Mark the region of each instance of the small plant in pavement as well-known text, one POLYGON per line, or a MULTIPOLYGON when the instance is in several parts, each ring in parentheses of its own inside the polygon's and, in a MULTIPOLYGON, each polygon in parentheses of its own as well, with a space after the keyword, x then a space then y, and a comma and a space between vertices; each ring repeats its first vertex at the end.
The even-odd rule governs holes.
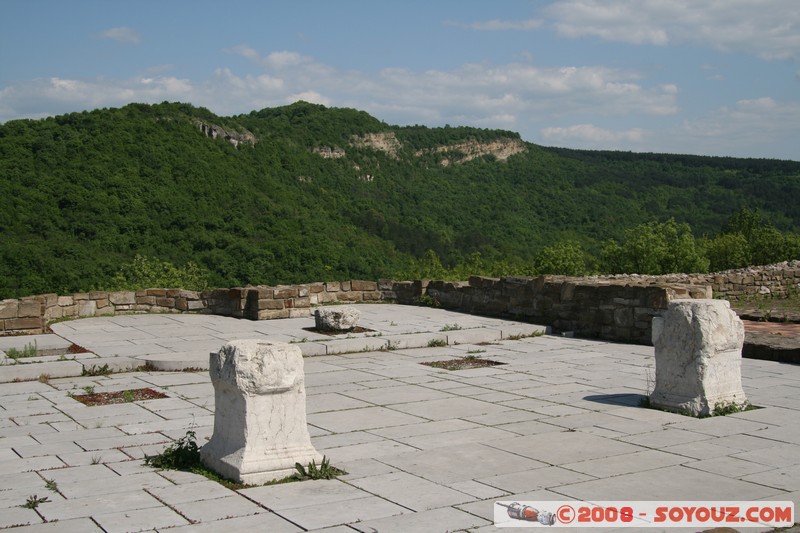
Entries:
POLYGON ((21 505, 21 507, 31 509, 36 509, 40 503, 46 503, 50 502, 49 497, 44 497, 40 498, 36 495, 31 495, 33 496, 29 496, 25 504, 21 505))
POLYGON ((305 467, 298 462, 294 464, 297 471, 294 476, 301 480, 333 479, 346 473, 340 469, 337 468, 330 465, 330 462, 324 455, 321 463, 318 467, 314 460, 305 467))

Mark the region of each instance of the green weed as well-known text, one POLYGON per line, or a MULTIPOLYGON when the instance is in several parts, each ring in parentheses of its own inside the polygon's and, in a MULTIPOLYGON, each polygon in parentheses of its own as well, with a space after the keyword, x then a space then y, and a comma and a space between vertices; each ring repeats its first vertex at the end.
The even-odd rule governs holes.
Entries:
POLYGON ((190 430, 181 438, 166 448, 161 454, 145 457, 145 464, 156 468, 180 470, 190 470, 195 467, 201 466, 201 462, 199 449, 196 443, 196 436, 195 432, 190 430))
POLYGON ((508 336, 503 340, 520 340, 526 338, 530 338, 542 336, 545 334, 541 331, 535 331, 528 334, 517 334, 508 336))
POLYGON ((447 341, 443 339, 432 339, 428 342, 427 346, 430 347, 443 347, 447 346, 447 341))
POLYGON ((97 367, 95 364, 88 368, 84 365, 81 376, 91 376, 89 377, 98 376, 103 376, 111 374, 112 370, 110 369, 108 364, 105 364, 101 367, 97 367))
POLYGON ((330 465, 330 462, 324 455, 321 463, 318 467, 314 460, 305 467, 299 463, 295 463, 295 468, 297 472, 294 476, 301 480, 333 479, 340 475, 347 474, 342 470, 330 465))
POLYGON ((35 342, 26 344, 24 348, 20 350, 16 348, 10 348, 5 352, 7 357, 13 360, 16 364, 19 359, 26 358, 34 357, 38 355, 38 350, 35 342))
POLYGON ((25 504, 21 505, 21 507, 31 509, 36 509, 40 503, 46 503, 50 502, 49 498, 47 497, 40 498, 36 495, 31 495, 33 496, 29 496, 25 504))
POLYGON ((746 401, 742 404, 739 404, 732 402, 722 402, 716 403, 710 416, 725 416, 731 414, 748 411, 756 409, 756 407, 746 401))

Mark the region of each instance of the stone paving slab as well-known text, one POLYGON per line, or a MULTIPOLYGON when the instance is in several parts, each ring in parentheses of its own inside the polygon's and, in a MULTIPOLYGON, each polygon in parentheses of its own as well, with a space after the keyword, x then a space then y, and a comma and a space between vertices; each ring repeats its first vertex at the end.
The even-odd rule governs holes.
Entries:
POLYGON ((448 312, 440 309, 364 304, 361 320, 381 336, 341 339, 350 344, 396 341, 423 347, 330 354, 326 349, 333 339, 320 339, 305 330, 312 318, 254 322, 201 315, 139 315, 78 320, 56 324, 59 335, 93 341, 100 347, 126 346, 126 358, 165 354, 179 362, 215 339, 274 335, 325 348, 325 354, 305 359, 309 431, 318 450, 349 473, 339 479, 230 490, 191 473, 151 469, 142 460, 192 430, 201 445, 212 433, 214 392, 207 372, 132 371, 125 373, 0 384, 0 525, 21 525, 13 531, 131 531, 156 529, 182 531, 387 531, 496 531, 491 524, 494 500, 633 500, 640 499, 721 500, 761 499, 798 501, 800 472, 800 367, 775 362, 743 360, 743 388, 758 410, 703 421, 637 407, 654 373, 652 348, 588 340, 545 336, 509 340, 512 331, 524 333, 531 325, 448 312), (105 392, 147 387, 167 394, 166 399, 88 408, 70 396, 85 387, 105 392), (423 366, 421 362, 462 357, 469 353, 506 363, 492 368, 452 371, 423 366), (427 336, 475 335, 491 330, 504 336, 488 345, 464 344, 428 348, 427 336), (18 507, 33 494, 50 497, 34 511, 18 507), (44 486, 49 479, 61 489, 55 493, 44 486))

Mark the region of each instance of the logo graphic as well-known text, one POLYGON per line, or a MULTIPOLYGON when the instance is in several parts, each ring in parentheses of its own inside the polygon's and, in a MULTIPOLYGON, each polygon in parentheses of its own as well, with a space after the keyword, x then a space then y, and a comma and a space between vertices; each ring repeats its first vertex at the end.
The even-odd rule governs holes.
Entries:
POLYGON ((522 505, 517 502, 514 502, 508 505, 503 503, 497 502, 497 505, 507 508, 507 513, 510 518, 517 520, 532 522, 538 522, 539 524, 551 526, 555 524, 556 518, 554 514, 548 511, 543 511, 526 505, 522 505))

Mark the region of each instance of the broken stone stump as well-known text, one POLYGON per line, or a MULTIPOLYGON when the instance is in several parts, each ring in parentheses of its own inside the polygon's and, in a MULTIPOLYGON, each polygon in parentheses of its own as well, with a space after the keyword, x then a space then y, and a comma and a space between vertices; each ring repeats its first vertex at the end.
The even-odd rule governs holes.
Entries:
POLYGON ((312 461, 321 462, 322 457, 312 446, 307 428, 303 360, 300 349, 296 345, 262 340, 236 340, 224 345, 219 352, 210 354, 210 374, 215 393, 215 407, 214 430, 210 441, 199 450, 203 464, 223 477, 247 484, 259 484, 291 475, 295 470, 295 463, 306 465, 312 461))
POLYGON ((742 322, 730 308, 730 302, 723 300, 687 299, 671 301, 664 315, 653 319, 653 341, 655 348, 656 376, 655 388, 650 397, 650 404, 655 407, 696 416, 707 416, 713 413, 715 407, 732 406, 744 407, 747 403, 741 381, 741 356, 744 338, 744 327, 742 322))
POLYGON ((357 309, 350 307, 338 307, 336 308, 324 308, 315 310, 315 326, 318 331, 348 331, 356 327, 361 314, 357 309))

